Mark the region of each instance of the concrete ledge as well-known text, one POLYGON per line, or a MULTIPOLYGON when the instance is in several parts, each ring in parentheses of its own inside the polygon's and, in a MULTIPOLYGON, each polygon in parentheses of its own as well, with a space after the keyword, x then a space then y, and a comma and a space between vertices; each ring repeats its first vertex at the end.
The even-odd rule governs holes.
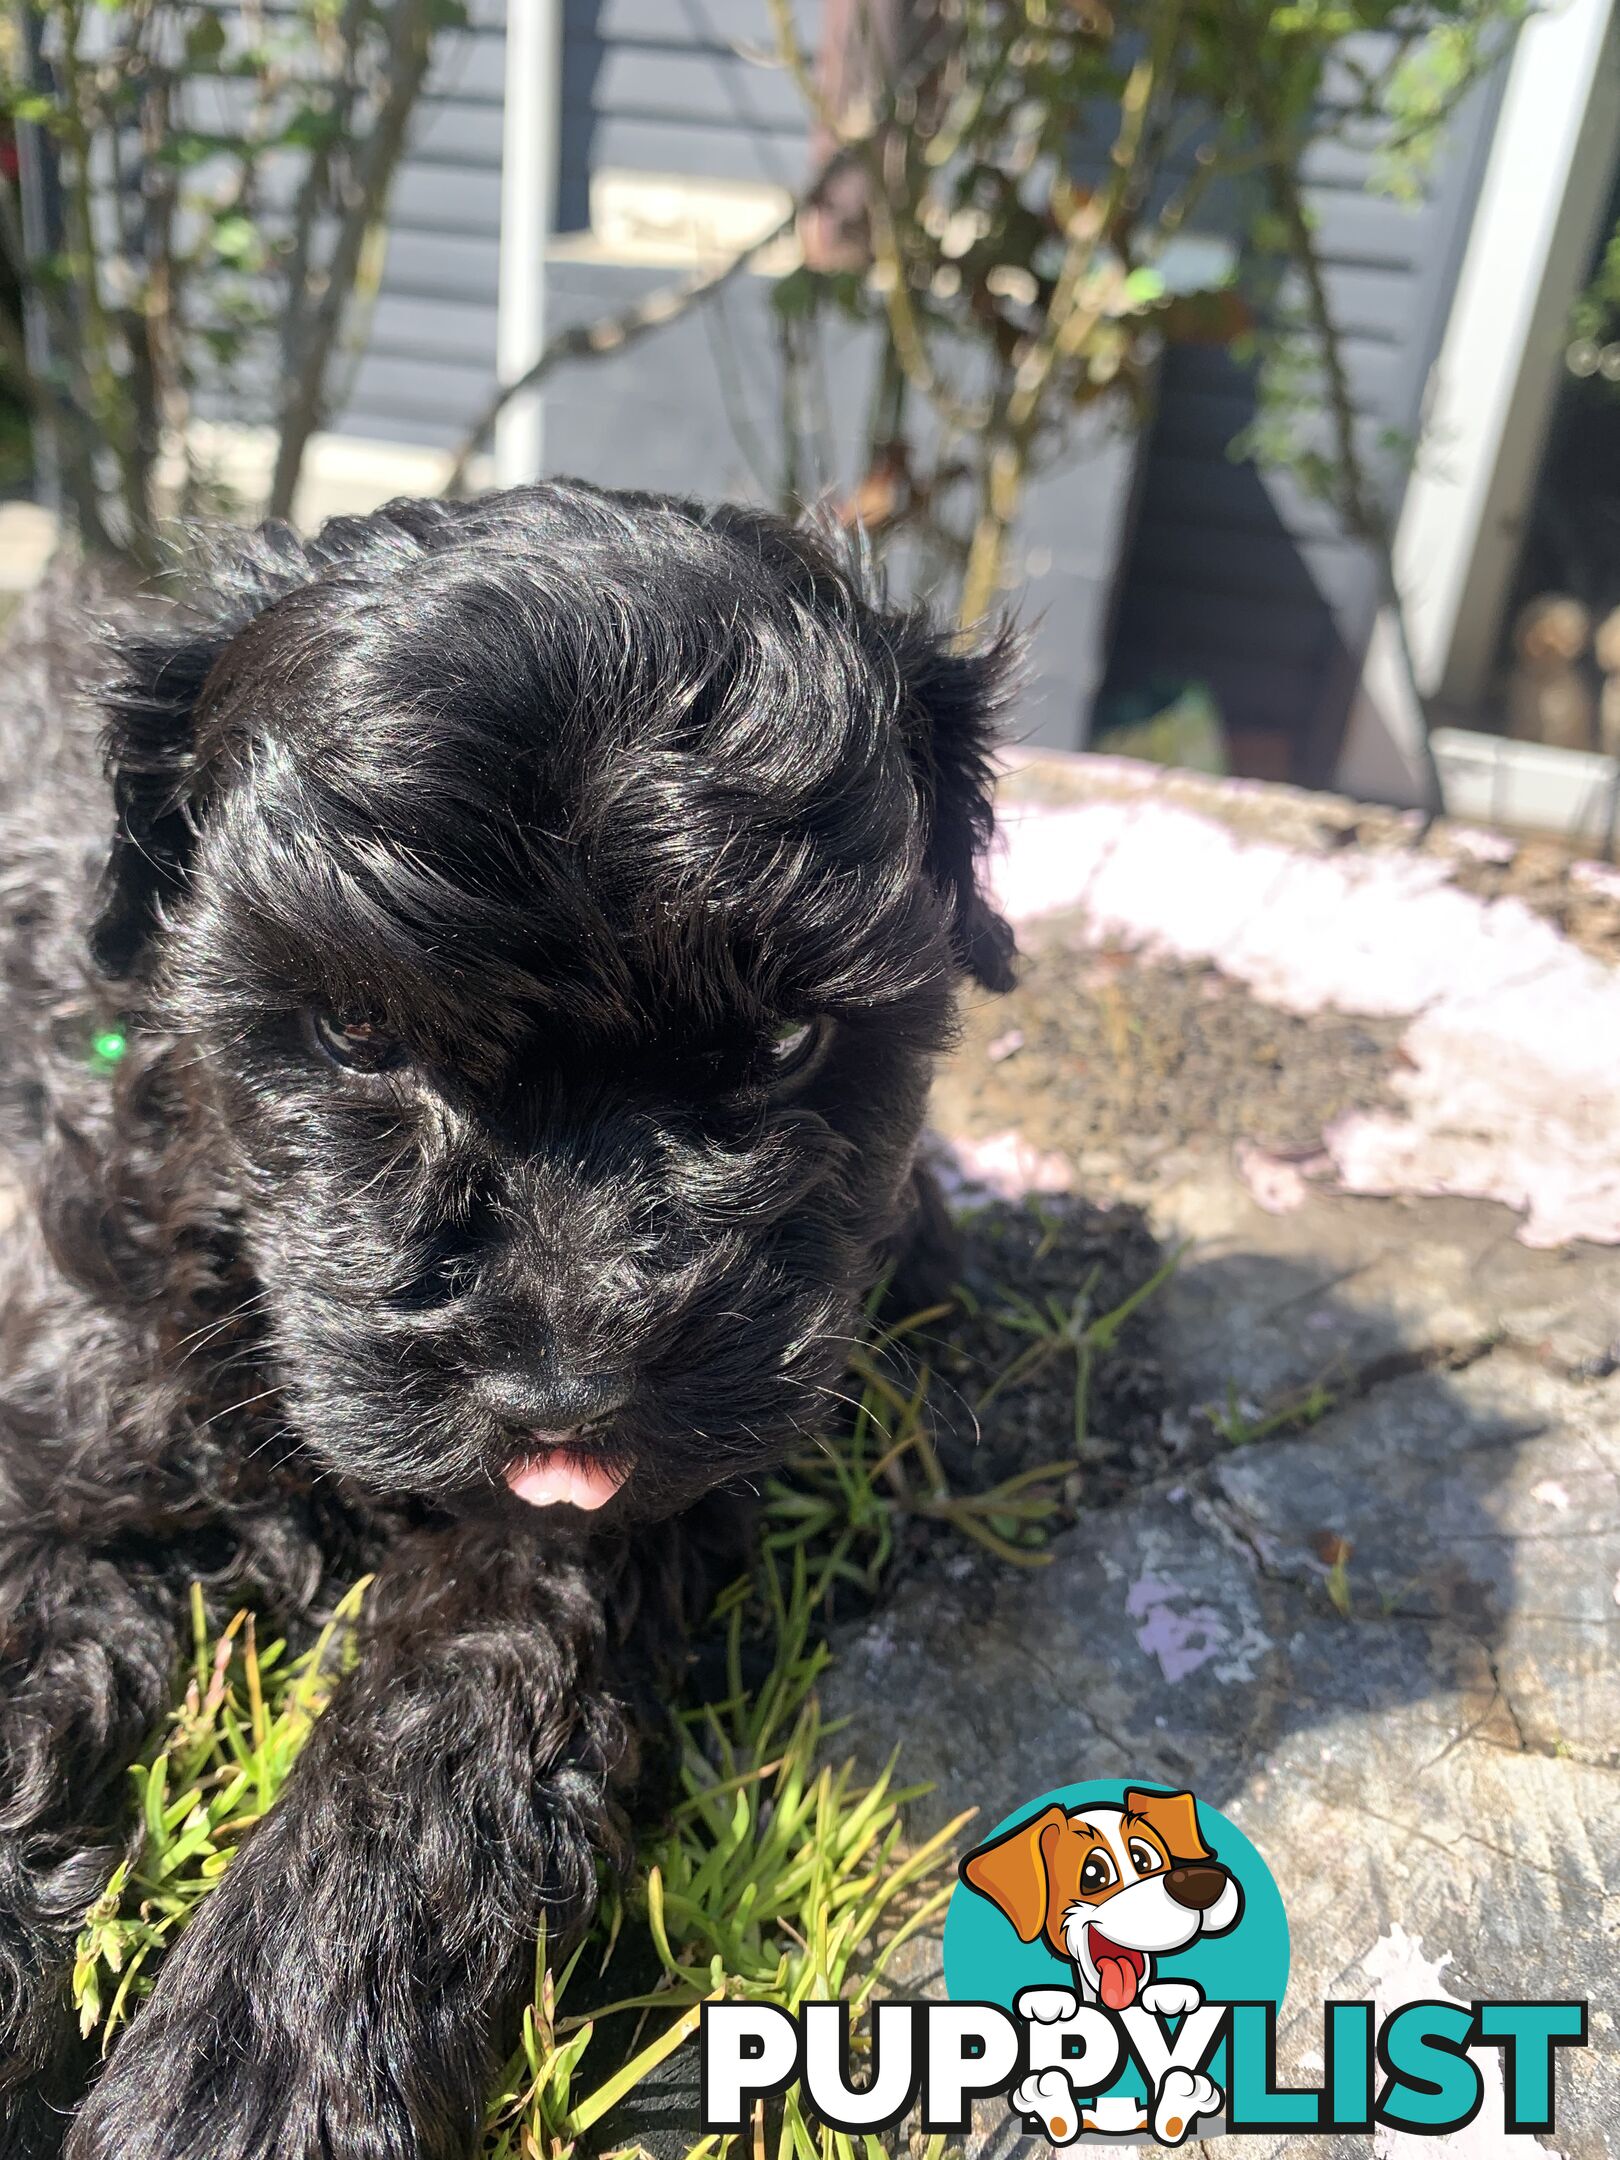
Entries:
POLYGON ((1312 1169, 1345 1191, 1389 1196, 1455 1194, 1501 1202, 1519 1215, 1518 1236, 1535 1244, 1620 1240, 1620 873, 1488 830, 1446 823, 1428 831, 1420 818, 1256 782, 1218 781, 1113 759, 1023 757, 1011 761, 1002 792, 1002 838, 993 878, 1000 904, 1033 949, 1132 953, 1155 967, 1204 969, 1284 1015, 1355 1015, 1403 1023, 1379 1099, 1339 1105, 1321 1131, 1312 1169))

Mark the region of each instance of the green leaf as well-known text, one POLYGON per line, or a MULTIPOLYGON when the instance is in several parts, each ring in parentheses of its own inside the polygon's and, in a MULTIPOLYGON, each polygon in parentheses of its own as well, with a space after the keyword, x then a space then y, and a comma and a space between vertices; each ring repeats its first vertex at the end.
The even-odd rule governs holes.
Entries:
POLYGON ((227 40, 223 16, 206 7, 194 20, 186 35, 185 52, 188 65, 202 71, 223 53, 227 40))
POLYGON ((306 104, 292 114, 280 132, 278 139, 282 146, 313 151, 324 148, 337 139, 341 131, 338 116, 331 107, 306 104))
POLYGON ((175 130, 151 154, 153 162, 168 169, 183 171, 193 170, 215 155, 239 153, 242 147, 239 137, 185 130, 175 130))
POLYGON ((808 321, 817 313, 822 296, 822 281, 816 272, 801 264, 775 281, 771 294, 772 305, 777 315, 785 321, 808 321))
POLYGON ((212 231, 212 243, 215 254, 223 260, 238 266, 246 264, 257 252, 258 237, 256 227, 248 218, 236 213, 230 213, 219 218, 212 231))

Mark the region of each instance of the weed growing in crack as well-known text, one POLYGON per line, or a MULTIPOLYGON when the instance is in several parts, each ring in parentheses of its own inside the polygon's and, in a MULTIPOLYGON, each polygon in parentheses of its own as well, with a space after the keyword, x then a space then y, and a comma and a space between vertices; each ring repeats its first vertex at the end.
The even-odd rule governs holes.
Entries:
POLYGON ((1231 1447, 1245 1446, 1277 1435, 1304 1432, 1319 1422, 1338 1404, 1339 1396, 1320 1377, 1300 1389, 1292 1390, 1268 1409, 1249 1405, 1239 1397, 1235 1383, 1229 1383, 1224 1407, 1206 1412, 1212 1431, 1231 1447))

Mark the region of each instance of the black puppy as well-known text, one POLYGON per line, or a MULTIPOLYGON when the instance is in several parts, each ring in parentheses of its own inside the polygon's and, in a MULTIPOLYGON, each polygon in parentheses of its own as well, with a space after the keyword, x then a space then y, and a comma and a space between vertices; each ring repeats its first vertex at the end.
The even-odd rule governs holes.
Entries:
POLYGON ((296 1636, 374 1566, 363 1650, 268 1818, 203 1908, 66 2134, 72 2160, 446 2160, 475 2150, 482 2097, 545 1919, 554 1945, 589 1919, 599 1861, 619 1857, 636 1730, 734 1488, 815 1427, 865 1289, 897 1252, 920 1205, 913 1150, 959 974, 1004 985, 1012 945, 976 883, 990 822, 987 757, 1004 656, 959 651, 922 617, 881 611, 817 539, 760 515, 554 484, 458 505, 405 503, 302 542, 276 528, 218 551, 185 602, 118 633, 96 714, 24 646, 0 734, 0 1083, 27 1196, 5 1240, 0 1378, 0 2153, 47 2160, 81 2081, 66 1993, 75 1930, 130 1837, 128 1769, 171 1699, 193 1579, 219 1619, 244 1602, 296 1636))

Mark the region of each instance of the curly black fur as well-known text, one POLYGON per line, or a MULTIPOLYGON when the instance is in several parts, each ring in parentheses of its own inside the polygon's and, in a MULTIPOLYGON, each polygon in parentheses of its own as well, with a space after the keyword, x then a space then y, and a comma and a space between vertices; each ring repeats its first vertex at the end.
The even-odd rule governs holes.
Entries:
POLYGON ((727 1496, 814 1425, 863 1294, 919 1211, 913 1147, 959 973, 1002 985, 1012 947, 976 880, 990 822, 987 758, 1005 653, 958 651, 919 615, 883 611, 818 539, 756 514, 553 484, 459 505, 403 503, 301 541, 280 528, 213 546, 180 602, 147 604, 109 636, 110 665, 90 701, 63 678, 60 623, 13 647, 10 709, 0 723, 0 1106, 26 1188, 0 1290, 0 2155, 87 2160, 435 2160, 467 2155, 542 1917, 564 1942, 589 1918, 599 1862, 620 1858, 636 1745, 711 1550, 730 1549, 727 1496), (127 1768, 170 1700, 191 1581, 219 1619, 244 1602, 297 1636, 373 1566, 364 1650, 269 1816, 165 1966, 154 1995, 68 2122, 86 2078, 66 2000, 74 1932, 130 1838, 127 1768), (545 1435, 625 1479, 600 1513, 524 1506, 503 1474, 545 1435), (323 1057, 321 1027, 385 1030, 398 1059, 368 1072, 323 1057), (90 1053, 110 1025, 129 1043, 113 1064, 90 1053), (784 1029, 816 1028, 782 1063, 784 1029))

